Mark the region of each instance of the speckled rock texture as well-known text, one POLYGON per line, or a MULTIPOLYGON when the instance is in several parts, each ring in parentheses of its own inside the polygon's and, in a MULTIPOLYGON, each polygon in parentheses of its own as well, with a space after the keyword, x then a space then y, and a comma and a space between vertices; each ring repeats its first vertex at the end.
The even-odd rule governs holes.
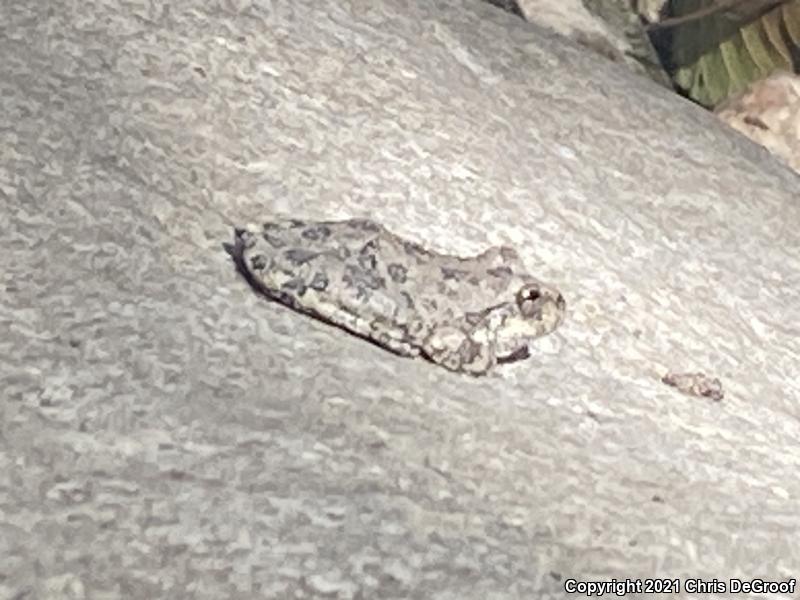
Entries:
MULTIPOLYGON (((519 12, 529 21, 563 35, 609 60, 625 64, 636 73, 647 77, 672 90, 672 85, 645 30, 643 23, 629 0, 519 0, 519 12)), ((489 0, 497 4, 509 4, 501 0, 489 0)))
POLYGON ((16 599, 489 598, 560 598, 567 579, 604 581, 614 577, 790 578, 800 576, 799 499, 800 212, 797 175, 707 113, 642 78, 483 2, 412 0, 277 2, 243 0, 152 2, 0 2, 0 274, 0 597, 16 599), (569 309, 566 323, 536 344, 533 358, 478 380, 395 355, 257 297, 237 273, 223 248, 233 224, 294 215, 313 219, 367 216, 440 252, 473 254, 494 243, 514 245, 532 271, 564 292, 569 309), (686 396, 659 381, 668 372, 703 372, 724 384, 723 402, 686 396))

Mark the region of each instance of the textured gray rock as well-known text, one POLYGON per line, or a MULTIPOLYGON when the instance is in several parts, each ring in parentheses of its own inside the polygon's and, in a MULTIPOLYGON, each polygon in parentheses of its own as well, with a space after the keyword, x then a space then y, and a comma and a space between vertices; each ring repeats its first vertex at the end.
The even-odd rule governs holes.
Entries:
POLYGON ((542 598, 562 596, 564 580, 646 576, 786 579, 800 574, 797 375, 800 319, 797 176, 700 109, 519 19, 477 1, 267 2, 187 0, 169 4, 22 0, 0 4, 0 229, 3 233, 0 365, 0 598, 542 598), (391 354, 258 298, 237 275, 222 246, 234 225, 267 214, 321 218, 368 216, 441 252, 473 254, 493 243, 513 244, 536 274, 562 289, 571 312, 563 326, 536 346, 538 356, 479 381, 391 354), (668 370, 705 372, 722 380, 726 399, 718 404, 683 395, 658 381, 668 370))
MULTIPOLYGON (((606 58, 626 65, 635 72, 647 77, 672 90, 672 85, 645 30, 638 13, 629 0, 519 0, 519 10, 526 19, 563 35, 606 58)), ((492 3, 503 5, 502 1, 498 0, 492 3)))

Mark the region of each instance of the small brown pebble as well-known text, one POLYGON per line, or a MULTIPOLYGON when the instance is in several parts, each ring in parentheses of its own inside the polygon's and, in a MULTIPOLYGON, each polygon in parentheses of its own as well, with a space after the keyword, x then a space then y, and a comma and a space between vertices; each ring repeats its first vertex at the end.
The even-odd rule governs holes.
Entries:
POLYGON ((680 391, 688 395, 710 398, 715 401, 721 401, 724 396, 722 385, 719 379, 710 377, 702 373, 686 373, 678 374, 670 372, 661 379, 662 382, 676 388, 680 391))

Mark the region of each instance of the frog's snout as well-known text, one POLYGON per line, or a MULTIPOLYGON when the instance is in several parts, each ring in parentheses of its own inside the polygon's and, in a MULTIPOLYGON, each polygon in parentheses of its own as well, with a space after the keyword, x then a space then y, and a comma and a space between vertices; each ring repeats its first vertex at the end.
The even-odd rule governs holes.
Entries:
MULTIPOLYGON (((547 315, 551 317, 561 317, 566 309, 566 302, 562 294, 555 290, 540 284, 530 284, 525 286, 518 291, 516 300, 520 313, 527 318, 535 318, 547 315)), ((559 323, 562 318, 558 318, 559 323)))

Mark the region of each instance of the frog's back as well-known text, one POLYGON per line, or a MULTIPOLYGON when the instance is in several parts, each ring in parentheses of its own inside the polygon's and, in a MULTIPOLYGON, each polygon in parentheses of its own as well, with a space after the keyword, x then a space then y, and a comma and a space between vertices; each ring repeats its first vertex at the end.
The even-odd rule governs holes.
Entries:
POLYGON ((408 293, 408 250, 412 251, 418 262, 427 262, 429 253, 396 237, 379 224, 367 219, 354 219, 342 221, 308 221, 293 219, 267 222, 257 228, 237 231, 235 259, 240 269, 257 288, 269 297, 299 310, 321 316, 364 335, 375 322, 405 326, 414 318, 415 308, 413 294, 408 293), (353 316, 342 322, 344 314, 353 316))
POLYGON ((527 276, 516 252, 507 247, 494 247, 476 256, 466 258, 436 253, 425 249, 420 244, 401 238, 370 219, 352 219, 336 221, 315 221, 291 219, 265 222, 254 235, 244 254, 245 261, 260 267, 260 279, 267 288, 297 286, 303 294, 309 288, 332 295, 342 307, 354 312, 385 311, 384 317, 405 323, 415 317, 437 322, 459 317, 468 312, 483 310, 498 303, 513 301, 515 291, 532 278, 527 276))
POLYGON ((336 252, 343 260, 359 253, 365 245, 380 240, 390 241, 394 236, 380 224, 368 219, 353 219, 334 221, 317 221, 293 219, 266 221, 260 228, 258 232, 266 242, 279 251, 294 248, 315 252, 336 252))

